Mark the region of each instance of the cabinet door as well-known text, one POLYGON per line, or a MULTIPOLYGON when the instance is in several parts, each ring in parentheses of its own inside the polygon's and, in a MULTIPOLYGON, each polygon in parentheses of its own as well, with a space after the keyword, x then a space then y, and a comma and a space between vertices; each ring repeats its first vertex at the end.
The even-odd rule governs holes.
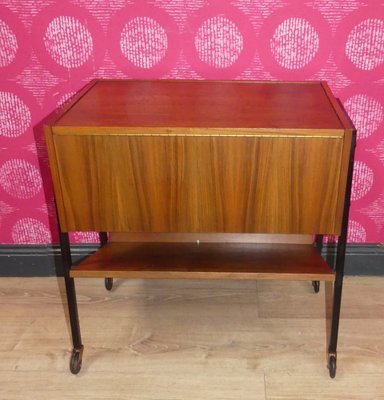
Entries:
POLYGON ((83 230, 141 232, 203 232, 320 233, 334 234, 339 232, 342 202, 340 188, 343 154, 343 137, 267 136, 157 136, 113 135, 54 135, 54 141, 60 185, 55 191, 63 206, 59 211, 63 230, 83 230))

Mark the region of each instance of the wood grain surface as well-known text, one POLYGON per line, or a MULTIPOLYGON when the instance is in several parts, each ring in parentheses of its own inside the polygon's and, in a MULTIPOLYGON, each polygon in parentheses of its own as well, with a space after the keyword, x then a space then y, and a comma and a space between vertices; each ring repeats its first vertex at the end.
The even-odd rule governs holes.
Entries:
POLYGON ((109 234, 109 242, 141 242, 182 243, 242 243, 283 244, 313 244, 314 239, 312 235, 276 234, 239 234, 217 233, 177 233, 139 232, 122 232, 113 232, 109 234))
MULTIPOLYGON (((299 83, 148 81, 96 81, 78 95, 46 130, 61 231, 88 231, 149 233, 286 234, 302 235, 327 234, 340 235, 348 162, 353 128, 324 82, 299 83)), ((262 279, 273 278, 288 279, 333 280, 333 274, 311 246, 269 249, 245 245, 224 246, 219 244, 204 244, 198 253, 191 244, 165 245, 149 245, 113 243, 73 270, 74 276, 157 278, 213 278, 262 279)))
POLYGON ((340 230, 352 125, 325 82, 255 82, 94 80, 55 117, 47 122, 45 128, 56 199, 62 231, 84 231, 97 230, 117 232, 197 232, 338 234, 340 230))
POLYGON ((339 187, 343 140, 336 138, 312 138, 204 137, 148 137, 93 135, 56 135, 54 139, 62 199, 65 206, 59 213, 63 231, 168 232, 285 233, 306 234, 325 233, 337 235, 340 231, 340 218, 336 218, 343 206, 343 198, 339 198, 339 187))
POLYGON ((0 285, 0 400, 100 399, 119 400, 186 399, 225 400, 371 400, 384 398, 384 353, 382 337, 384 329, 383 277, 347 277, 344 283, 338 354, 338 369, 336 378, 331 381, 326 365, 326 339, 324 317, 324 285, 315 295, 309 282, 154 280, 116 280, 114 290, 106 292, 102 279, 76 279, 83 340, 85 345, 83 368, 77 377, 68 372, 71 343, 67 320, 64 313, 64 287, 61 278, 0 278, 0 285))
POLYGON ((126 243, 113 242, 106 245, 71 269, 70 274, 74 277, 108 277, 131 278, 222 279, 264 279, 287 280, 324 280, 333 281, 334 273, 318 252, 312 245, 274 244, 216 243, 126 243))
MULTIPOLYGON (((344 128, 334 108, 330 106, 329 94, 326 90, 326 82, 284 83, 261 82, 185 81, 180 80, 168 81, 100 80, 76 102, 76 106, 69 109, 55 123, 55 132, 64 132, 72 127, 88 127, 95 132, 100 132, 107 126, 110 133, 122 131, 113 128, 125 127, 123 128, 137 127, 144 131, 148 128, 209 128, 232 129, 235 135, 237 128, 247 128, 263 130, 274 128, 282 130, 328 130, 334 134, 342 133, 344 128)), ((170 131, 158 130, 158 133, 170 131)))

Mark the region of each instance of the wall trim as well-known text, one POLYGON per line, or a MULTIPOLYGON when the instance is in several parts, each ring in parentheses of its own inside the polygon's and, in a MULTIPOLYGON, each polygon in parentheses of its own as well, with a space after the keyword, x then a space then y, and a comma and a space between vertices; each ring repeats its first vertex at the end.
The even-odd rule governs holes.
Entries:
MULTIPOLYGON (((63 275, 60 245, 0 245, 0 276, 5 277, 27 277, 48 276, 63 275)), ((99 246, 96 244, 77 244, 71 246, 72 259, 75 263, 97 250, 99 246)))
MULTIPOLYGON (((60 247, 57 245, 0 245, 0 276, 5 277, 25 277, 48 276, 62 275, 62 266, 60 252, 60 247)), ((347 244, 345 271, 346 275, 380 275, 384 276, 384 244, 347 244)), ((73 261, 76 262, 97 250, 98 244, 77 244, 71 246, 73 261)), ((335 245, 329 245, 325 247, 324 256, 328 251, 328 257, 332 258, 335 253, 335 245)))

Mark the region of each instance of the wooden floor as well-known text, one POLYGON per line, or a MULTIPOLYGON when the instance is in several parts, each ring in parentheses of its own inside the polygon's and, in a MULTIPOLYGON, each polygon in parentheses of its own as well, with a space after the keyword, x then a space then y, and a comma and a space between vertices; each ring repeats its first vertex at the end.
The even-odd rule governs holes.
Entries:
POLYGON ((213 399, 227 400, 266 399, 384 399, 384 278, 354 278, 345 279, 339 342, 337 377, 331 381, 326 366, 326 329, 324 284, 318 294, 314 294, 309 282, 146 280, 117 281, 112 292, 107 292, 101 279, 77 279, 79 307, 85 351, 82 371, 76 376, 69 373, 68 366, 71 347, 66 319, 64 315, 61 280, 54 278, 0 278, 0 399, 77 399, 154 399, 158 400, 213 399))

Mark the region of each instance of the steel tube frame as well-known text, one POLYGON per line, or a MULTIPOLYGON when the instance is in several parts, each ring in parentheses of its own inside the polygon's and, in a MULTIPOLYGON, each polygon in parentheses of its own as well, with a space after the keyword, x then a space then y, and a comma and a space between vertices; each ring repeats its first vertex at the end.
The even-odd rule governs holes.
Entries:
MULTIPOLYGON (((348 223, 353 171, 354 153, 356 145, 356 131, 352 131, 352 139, 348 170, 347 183, 343 213, 342 224, 342 230, 338 240, 335 268, 335 272, 336 276, 334 285, 331 328, 329 345, 328 350, 328 359, 332 356, 336 358, 339 327, 340 312, 345 260, 346 245, 348 229, 348 223)), ((73 346, 73 351, 82 354, 83 348, 81 337, 75 285, 74 279, 70 277, 70 270, 72 266, 72 261, 69 237, 68 232, 62 232, 59 224, 59 229, 61 253, 63 262, 64 275, 66 292, 73 346)), ((316 246, 320 253, 323 245, 323 235, 316 235, 316 246)), ((102 246, 106 244, 108 239, 106 232, 99 232, 100 244, 102 246)))
POLYGON ((345 260, 346 246, 348 230, 348 224, 350 204, 352 184, 353 170, 354 156, 356 144, 356 130, 353 130, 352 135, 352 141, 351 145, 348 170, 347 182, 342 221, 342 228, 341 233, 338 239, 335 267, 335 278, 333 294, 332 316, 330 337, 328 351, 328 361, 332 355, 336 360, 337 354, 337 347, 339 328, 340 313, 342 293, 344 273, 345 260))
POLYGON ((75 286, 74 279, 70 277, 69 273, 72 265, 72 261, 69 238, 68 233, 60 231, 60 244, 63 264, 65 285, 66 291, 68 310, 69 314, 72 339, 74 350, 79 350, 83 348, 81 337, 77 303, 75 286))

